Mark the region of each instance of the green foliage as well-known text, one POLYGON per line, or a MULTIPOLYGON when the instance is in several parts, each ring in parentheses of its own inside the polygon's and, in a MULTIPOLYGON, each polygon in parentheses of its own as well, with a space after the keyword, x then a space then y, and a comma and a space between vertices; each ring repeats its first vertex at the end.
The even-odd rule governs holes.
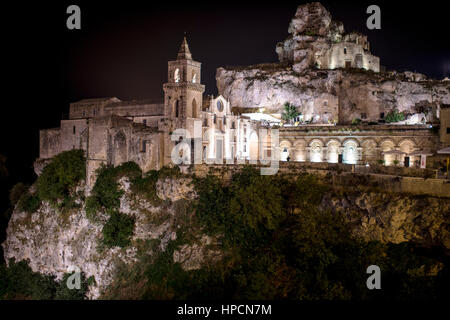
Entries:
POLYGON ((108 213, 116 211, 120 206, 120 199, 124 192, 119 187, 118 181, 121 177, 125 176, 129 177, 131 181, 141 179, 142 171, 136 163, 132 162, 127 162, 115 167, 102 165, 96 172, 97 179, 90 196, 86 200, 85 206, 87 217, 92 221, 96 221, 96 213, 100 210, 104 210, 108 213))
POLYGON ((356 118, 352 119, 351 125, 352 124, 353 125, 357 125, 361 123, 361 119, 357 118, 356 118))
POLYGON ((144 177, 140 178, 134 179, 132 185, 132 190, 133 192, 142 196, 156 206, 161 203, 161 199, 157 195, 156 188, 156 184, 158 179, 160 175, 159 171, 153 170, 147 172, 144 177))
POLYGON ((20 182, 16 184, 11 188, 9 195, 10 202, 12 207, 14 207, 17 203, 23 194, 27 192, 29 188, 30 187, 26 185, 21 182, 20 182))
POLYGON ((296 107, 286 102, 284 105, 284 110, 282 114, 282 119, 286 121, 292 122, 292 120, 296 118, 299 114, 296 107))
POLYGON ((71 188, 75 187, 79 181, 85 179, 85 165, 84 150, 69 150, 61 153, 55 156, 47 166, 43 169, 42 173, 38 178, 36 182, 36 188, 38 197, 42 200, 47 200, 54 203, 59 199, 61 199, 69 195, 71 188))
POLYGON ((134 219, 124 214, 115 211, 110 214, 109 220, 103 227, 103 243, 108 247, 113 247, 115 246, 124 247, 128 246, 131 242, 131 237, 133 233, 134 225, 134 219))
POLYGON ((56 281, 54 277, 33 272, 26 261, 15 262, 15 259, 10 259, 8 268, 5 264, 0 265, 0 300, 5 299, 30 299, 37 300, 70 299, 84 299, 89 285, 92 283, 92 279, 85 279, 84 273, 81 273, 81 289, 68 289, 66 283, 70 274, 65 274, 61 281, 56 281))
POLYGON ((394 109, 386 115, 384 119, 386 123, 393 123, 405 120, 405 114, 402 112, 398 112, 398 110, 394 109))
POLYGON ((25 261, 21 261, 17 263, 12 259, 9 264, 9 268, 2 264, 0 267, 0 299, 50 299, 53 297, 56 286, 53 277, 43 275, 33 272, 25 261))
POLYGON ((30 213, 34 212, 40 207, 41 201, 38 195, 29 193, 29 191, 26 191, 20 198, 17 204, 19 210, 21 210, 30 213))

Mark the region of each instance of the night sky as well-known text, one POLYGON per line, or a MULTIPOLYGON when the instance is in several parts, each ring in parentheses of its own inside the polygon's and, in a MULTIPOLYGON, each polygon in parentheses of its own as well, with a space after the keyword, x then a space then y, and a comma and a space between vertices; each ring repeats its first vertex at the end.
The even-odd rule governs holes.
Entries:
MULTIPOLYGON (((167 79, 167 60, 174 60, 185 30, 194 60, 202 62, 202 81, 206 86, 206 94, 216 94, 215 71, 218 66, 243 65, 278 61, 274 45, 288 36, 287 28, 297 6, 305 1, 259 1, 255 2, 217 1, 186 1, 182 4, 171 1, 144 1, 72 1, 47 1, 19 2, 2 6, 2 71, 3 78, 0 153, 7 156, 10 175, 9 183, 33 180, 31 164, 38 155, 38 129, 58 127, 62 113, 68 113, 69 103, 84 98, 115 96, 123 100, 147 98, 162 101, 162 85, 167 79), (82 30, 68 30, 66 26, 66 7, 75 3, 81 7, 82 30)), ((448 35, 448 12, 443 6, 443 2, 427 1, 421 5, 413 1, 367 2, 323 1, 335 20, 343 21, 347 32, 358 31, 368 35, 373 54, 379 56, 382 64, 389 69, 417 71, 438 79, 450 74, 450 43, 448 35), (366 27, 366 7, 371 4, 379 4, 382 12, 382 30, 369 31, 366 27)))

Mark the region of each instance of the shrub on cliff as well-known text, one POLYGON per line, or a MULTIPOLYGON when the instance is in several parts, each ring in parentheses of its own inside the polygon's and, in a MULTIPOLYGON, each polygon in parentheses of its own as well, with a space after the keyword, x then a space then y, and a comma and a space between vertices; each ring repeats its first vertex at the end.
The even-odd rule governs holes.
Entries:
POLYGON ((36 184, 37 196, 42 200, 47 200, 54 203, 65 196, 69 195, 70 190, 78 184, 81 180, 85 179, 85 159, 83 150, 69 150, 61 153, 52 158, 51 162, 43 169, 42 173, 37 179, 36 184))
POLYGON ((26 191, 21 197, 18 202, 17 205, 18 209, 26 212, 30 213, 34 212, 40 207, 41 201, 38 195, 34 194, 32 194, 28 191, 26 191))
POLYGON ((138 165, 133 162, 126 162, 116 167, 108 166, 102 166, 96 171, 97 177, 96 182, 92 190, 91 196, 86 199, 86 213, 91 220, 95 220, 95 215, 97 211, 104 209, 108 213, 115 211, 120 207, 120 198, 124 192, 119 187, 118 181, 121 177, 125 176, 129 177, 131 181, 141 178, 142 172, 138 165))
POLYGON ((402 112, 398 112, 398 110, 394 109, 386 115, 384 119, 386 123, 393 123, 405 120, 405 114, 402 112))
POLYGON ((111 213, 108 221, 103 227, 103 243, 108 247, 115 247, 113 246, 125 247, 129 245, 131 241, 131 237, 133 233, 134 225, 134 219, 124 214, 114 211, 116 212, 111 213))
POLYGON ((56 281, 55 277, 34 272, 31 270, 26 261, 15 262, 15 259, 10 259, 8 268, 6 265, 0 265, 0 300, 5 299, 22 299, 45 300, 60 300, 64 299, 77 300, 85 299, 88 287, 93 282, 92 278, 86 279, 84 273, 81 273, 80 289, 69 289, 67 286, 67 279, 72 274, 66 273, 61 281, 56 281))

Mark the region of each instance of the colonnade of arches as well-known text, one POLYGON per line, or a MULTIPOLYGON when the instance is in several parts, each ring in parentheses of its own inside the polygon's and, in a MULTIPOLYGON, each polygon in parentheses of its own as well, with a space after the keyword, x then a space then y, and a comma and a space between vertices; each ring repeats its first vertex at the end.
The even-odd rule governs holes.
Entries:
POLYGON ((326 139, 321 139, 318 138, 307 141, 302 139, 292 141, 280 139, 280 157, 281 161, 299 161, 322 162, 336 163, 341 162, 349 164, 361 164, 380 161, 381 160, 387 165, 393 165, 395 162, 401 165, 408 154, 418 149, 416 143, 410 139, 404 139, 395 144, 393 139, 386 138, 377 142, 375 139, 357 139, 349 138, 342 140, 336 138, 326 139), (384 154, 384 152, 396 150, 395 154, 384 154))

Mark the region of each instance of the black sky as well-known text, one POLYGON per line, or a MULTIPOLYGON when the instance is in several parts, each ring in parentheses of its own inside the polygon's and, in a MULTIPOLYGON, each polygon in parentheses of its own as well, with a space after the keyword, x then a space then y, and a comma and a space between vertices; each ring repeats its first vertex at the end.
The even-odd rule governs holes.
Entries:
MULTIPOLYGON (((121 1, 63 1, 47 1, 19 2, 2 6, 2 18, 3 84, 0 153, 7 156, 13 180, 30 180, 32 176, 31 164, 38 155, 38 129, 58 126, 62 111, 67 113, 69 103, 84 98, 114 96, 124 100, 146 98, 162 100, 162 85, 167 79, 167 60, 174 60, 185 30, 188 34, 188 40, 194 59, 202 63, 202 81, 206 86, 206 94, 216 94, 215 71, 217 67, 229 65, 245 65, 276 61, 275 44, 288 36, 287 29, 298 5, 306 1, 259 1, 255 2, 233 1, 185 1, 181 3, 170 1, 153 2, 121 1), (71 4, 79 4, 82 14, 82 29, 78 31, 66 29, 66 7, 71 4)), ((381 1, 364 2, 323 1, 335 19, 344 22, 346 31, 358 31, 368 35, 372 51, 388 69, 419 71, 435 78, 450 74, 450 43, 448 33, 448 13, 443 2, 381 1), (382 12, 382 30, 369 31, 366 27, 366 7, 371 4, 379 4, 382 12)))

